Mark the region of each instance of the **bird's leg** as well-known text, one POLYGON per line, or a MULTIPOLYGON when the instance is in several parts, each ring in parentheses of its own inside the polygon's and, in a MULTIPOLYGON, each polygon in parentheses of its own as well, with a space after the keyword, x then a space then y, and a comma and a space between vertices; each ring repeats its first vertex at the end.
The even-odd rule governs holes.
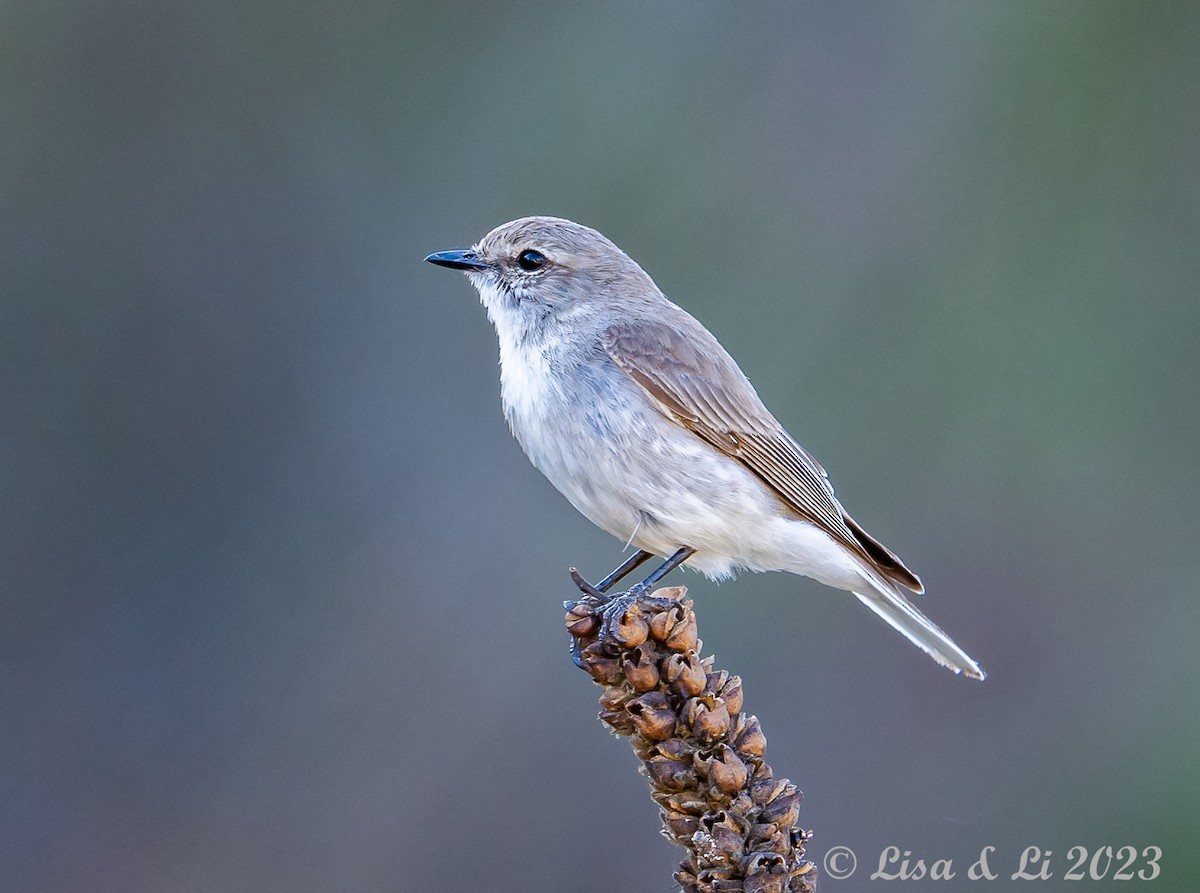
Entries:
MULTIPOLYGON (((571 579, 585 596, 587 601, 598 610, 612 599, 606 592, 616 583, 653 556, 653 553, 640 549, 609 574, 598 584, 594 585, 585 580, 573 566, 569 570, 571 579)), ((573 637, 570 644, 572 659, 576 665, 582 667, 579 641, 573 637)), ((569 611, 576 605, 569 600, 564 602, 564 608, 569 611)))
POLYGON ((624 562, 601 581, 595 588, 602 593, 606 593, 611 587, 649 559, 653 557, 653 553, 639 549, 636 553, 624 562))
POLYGON ((653 556, 650 552, 639 549, 636 553, 626 560, 602 580, 594 586, 583 579, 575 568, 570 568, 570 574, 573 581, 584 594, 602 604, 608 601, 607 591, 616 583, 653 556))
POLYGON ((696 550, 692 547, 684 546, 679 549, 657 569, 637 585, 630 589, 629 593, 641 593, 648 589, 695 554, 696 550))
MULTIPOLYGON (((658 582, 693 555, 696 549, 685 546, 679 549, 658 568, 643 580, 625 592, 611 597, 597 609, 597 615, 603 619, 599 637, 606 640, 611 634, 614 626, 631 606, 639 601, 648 599, 646 593, 658 582)), ((663 599, 664 607, 669 607, 670 599, 663 599)))
MULTIPOLYGON (((694 549, 683 547, 654 572, 627 592, 612 596, 606 594, 611 587, 652 557, 653 553, 640 549, 597 584, 593 585, 584 579, 574 567, 569 569, 571 578, 603 621, 602 632, 608 632, 614 617, 618 618, 652 586, 694 553, 694 549)), ((578 640, 572 637, 571 646, 572 657, 577 666, 582 666, 578 640)), ((563 608, 570 610, 575 606, 574 602, 566 601, 563 608)))

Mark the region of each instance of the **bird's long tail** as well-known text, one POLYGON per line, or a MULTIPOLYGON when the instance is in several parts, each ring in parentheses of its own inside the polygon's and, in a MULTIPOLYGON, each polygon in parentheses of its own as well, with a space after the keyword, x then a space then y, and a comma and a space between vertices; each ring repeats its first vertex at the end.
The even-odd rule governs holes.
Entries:
POLYGON ((975 661, 942 630, 922 613, 892 584, 871 573, 866 576, 870 586, 864 591, 854 591, 856 597, 919 648, 931 656, 936 662, 953 671, 981 681, 986 678, 986 674, 975 661))

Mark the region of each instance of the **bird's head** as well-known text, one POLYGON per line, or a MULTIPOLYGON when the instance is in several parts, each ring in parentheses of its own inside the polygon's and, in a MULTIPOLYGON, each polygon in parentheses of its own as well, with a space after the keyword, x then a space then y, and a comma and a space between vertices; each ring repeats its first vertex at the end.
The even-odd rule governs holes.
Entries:
POLYGON ((663 298, 649 276, 627 255, 602 234, 586 226, 556 217, 535 216, 517 219, 495 228, 471 248, 436 252, 425 259, 432 263, 464 271, 478 291, 492 321, 498 326, 517 325, 524 328, 536 322, 549 325, 553 320, 576 317, 596 307, 634 308, 663 298))

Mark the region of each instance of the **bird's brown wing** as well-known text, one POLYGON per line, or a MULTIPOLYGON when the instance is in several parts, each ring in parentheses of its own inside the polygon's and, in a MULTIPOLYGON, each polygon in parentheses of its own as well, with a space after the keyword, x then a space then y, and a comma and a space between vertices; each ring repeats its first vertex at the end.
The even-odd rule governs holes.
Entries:
POLYGON ((864 532, 842 509, 822 465, 793 440, 764 406, 748 379, 711 334, 688 316, 684 326, 669 325, 660 320, 640 320, 615 324, 604 333, 603 346, 614 362, 647 392, 662 413, 747 468, 775 492, 788 509, 819 528, 876 567, 884 576, 916 592, 924 591, 921 582, 888 550, 864 532))

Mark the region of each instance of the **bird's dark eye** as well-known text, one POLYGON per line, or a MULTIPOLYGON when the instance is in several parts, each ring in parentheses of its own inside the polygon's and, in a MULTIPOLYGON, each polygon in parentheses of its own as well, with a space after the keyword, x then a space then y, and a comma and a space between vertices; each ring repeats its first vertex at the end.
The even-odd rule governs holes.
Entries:
POLYGON ((543 266, 546 260, 545 256, 536 250, 529 249, 522 252, 518 255, 517 262, 521 269, 527 271, 533 271, 543 266))

